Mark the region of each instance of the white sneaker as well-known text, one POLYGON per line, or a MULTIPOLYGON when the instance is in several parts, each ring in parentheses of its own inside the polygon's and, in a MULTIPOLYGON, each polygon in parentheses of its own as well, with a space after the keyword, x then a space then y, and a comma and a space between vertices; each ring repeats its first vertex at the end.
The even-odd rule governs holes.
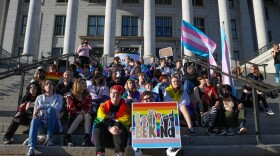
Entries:
POLYGON ((176 156, 183 155, 183 149, 181 148, 177 149, 175 148, 169 147, 166 151, 167 156, 176 156))
POLYGON ((23 145, 28 145, 29 141, 29 138, 27 138, 23 143, 23 145))
POLYGON ((142 154, 143 154, 141 149, 136 148, 132 148, 134 149, 135 156, 142 156, 142 154))
POLYGON ((268 110, 265 110, 268 115, 274 115, 275 113, 270 109, 266 109, 268 110))

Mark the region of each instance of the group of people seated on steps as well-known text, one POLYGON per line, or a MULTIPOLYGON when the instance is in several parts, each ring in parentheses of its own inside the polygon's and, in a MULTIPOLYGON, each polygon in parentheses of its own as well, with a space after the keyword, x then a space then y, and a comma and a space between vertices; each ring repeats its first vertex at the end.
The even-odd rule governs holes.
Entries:
MULTIPOLYGON (((246 134, 247 130, 245 127, 246 121, 246 107, 252 107, 252 89, 250 85, 245 84, 242 91, 241 100, 233 95, 231 86, 222 83, 222 75, 217 71, 211 76, 206 69, 193 64, 188 64, 185 68, 179 59, 174 65, 172 60, 160 59, 158 64, 153 57, 150 63, 145 64, 143 59, 135 60, 127 56, 122 62, 118 56, 114 58, 113 62, 104 67, 102 66, 97 57, 92 59, 82 67, 78 61, 74 61, 64 73, 59 73, 55 64, 50 65, 48 70, 41 68, 37 69, 34 77, 28 85, 26 89, 26 94, 21 100, 18 110, 6 132, 3 142, 5 144, 9 144, 13 142, 13 137, 20 124, 26 124, 30 127, 22 133, 29 134, 27 144, 29 149, 27 155, 35 155, 35 147, 37 143, 52 146, 55 144, 54 135, 65 133, 63 141, 63 146, 74 146, 78 142, 71 136, 82 122, 84 129, 84 138, 82 146, 95 146, 97 156, 105 156, 105 147, 111 145, 115 147, 116 156, 123 156, 127 145, 131 143, 131 109, 134 102, 159 102, 174 101, 178 102, 178 107, 180 114, 180 120, 184 121, 188 128, 187 135, 193 136, 196 135, 194 127, 207 127, 205 132, 212 136, 217 135, 225 135, 246 134), (38 139, 38 132, 47 135, 44 139, 38 139), (237 132, 235 127, 238 127, 237 132)), ((269 115, 275 114, 268 106, 265 92, 257 91, 258 107, 269 115), (259 105, 261 100, 264 108, 259 105)), ((264 77, 259 71, 258 66, 252 64, 251 71, 248 77, 258 81, 263 81, 264 77)), ((182 149, 178 149, 170 147, 166 151, 167 155, 176 155, 182 152, 182 149)), ((134 148, 135 154, 142 155, 142 150, 134 148)))

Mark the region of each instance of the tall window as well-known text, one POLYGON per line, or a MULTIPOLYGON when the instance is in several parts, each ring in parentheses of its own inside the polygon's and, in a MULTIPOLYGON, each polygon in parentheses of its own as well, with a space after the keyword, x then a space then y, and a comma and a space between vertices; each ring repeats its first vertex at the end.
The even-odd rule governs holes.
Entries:
POLYGON ((23 51, 23 47, 19 47, 18 50, 18 51, 16 55, 17 56, 22 55, 23 51))
POLYGON ((231 19, 231 25, 232 35, 232 39, 237 39, 237 33, 236 20, 235 19, 231 19))
POLYGON ((68 0, 57 0, 57 3, 68 3, 68 0))
POLYGON ((139 0, 122 0, 122 3, 139 3, 139 0))
POLYGON ((95 48, 91 48, 93 49, 89 51, 89 56, 96 56, 101 57, 103 54, 104 48, 102 47, 93 47, 95 48))
POLYGON ((172 4, 171 1, 172 0, 156 0, 155 3, 156 4, 172 4))
POLYGON ((89 16, 88 21, 88 35, 91 36, 103 36, 104 34, 104 29, 105 17, 103 16, 89 16))
POLYGON ((172 18, 170 17, 156 17, 156 37, 172 37, 172 18))
POLYGON ((234 4, 234 0, 228 0, 229 4, 229 8, 234 8, 235 7, 234 4))
POLYGON ((64 35, 65 31, 66 16, 56 16, 55 19, 55 24, 54 35, 64 35))
POLYGON ((201 30, 201 31, 205 33, 205 22, 204 18, 194 18, 194 26, 201 30))
POLYGON ((88 2, 93 3, 106 3, 106 0, 91 0, 88 2))
POLYGON ((123 16, 122 19, 122 36, 138 36, 138 17, 123 16))
POLYGON ((269 42, 272 42, 272 32, 270 31, 268 31, 268 36, 269 42))
POLYGON ((27 22, 27 17, 25 14, 22 18, 21 32, 21 35, 25 35, 27 22))
POLYGON ((55 47, 57 48, 52 48, 52 56, 54 56, 61 55, 63 52, 63 48, 59 47, 55 47))
POLYGON ((24 0, 25 3, 29 3, 31 1, 29 0, 24 0))
POLYGON ((268 6, 266 6, 264 7, 265 11, 264 9, 265 13, 266 20, 270 20, 269 11, 269 10, 268 6))
POLYGON ((203 6, 203 0, 192 0, 192 4, 195 6, 203 6))

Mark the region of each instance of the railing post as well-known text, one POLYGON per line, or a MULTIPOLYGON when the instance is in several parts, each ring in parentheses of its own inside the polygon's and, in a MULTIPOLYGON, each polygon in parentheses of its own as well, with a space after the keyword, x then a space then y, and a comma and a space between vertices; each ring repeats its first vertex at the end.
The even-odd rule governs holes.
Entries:
POLYGON ((256 90, 253 86, 252 88, 253 102, 254 116, 255 128, 256 136, 256 140, 258 145, 261 144, 262 144, 260 129, 259 118, 259 110, 257 96, 256 90))
POLYGON ((268 64, 263 64, 264 72, 264 76, 266 80, 267 75, 266 77, 266 65, 268 64))
POLYGON ((19 92, 18 101, 18 107, 20 104, 20 102, 22 98, 24 85, 25 77, 25 72, 24 70, 21 74, 21 80, 19 92))

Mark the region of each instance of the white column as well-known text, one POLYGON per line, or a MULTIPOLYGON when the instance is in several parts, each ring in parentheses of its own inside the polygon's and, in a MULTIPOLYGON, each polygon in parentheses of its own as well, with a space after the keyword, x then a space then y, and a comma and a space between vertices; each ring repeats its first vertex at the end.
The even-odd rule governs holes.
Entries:
POLYGON ((106 55, 113 56, 115 51, 115 38, 116 20, 116 5, 117 1, 115 0, 106 0, 105 20, 104 33, 104 54, 102 55, 106 55))
POLYGON ((241 34, 237 35, 241 37, 241 41, 240 41, 242 48, 242 49, 239 54, 240 58, 244 59, 248 58, 253 55, 254 49, 252 33, 250 18, 249 9, 247 0, 239 0, 239 10, 240 22, 241 34))
POLYGON ((231 56, 234 56, 232 46, 231 29, 231 23, 229 9, 228 0, 218 0, 219 15, 220 23, 220 29, 222 28, 223 22, 224 24, 224 25, 226 36, 227 41, 229 49, 231 52, 231 56))
POLYGON ((39 26, 41 10, 41 1, 35 0, 30 0, 28 15, 27 22, 25 37, 24 43, 23 54, 24 55, 28 54, 31 55, 35 56, 36 48, 36 46, 34 45, 39 44, 38 39, 39 30, 39 26))
POLYGON ((155 0, 144 0, 144 37, 144 58, 154 57, 155 55, 155 0))
POLYGON ((64 42, 63 54, 67 54, 74 53, 75 51, 76 32, 77 23, 78 9, 79 4, 79 0, 68 0, 67 10, 66 21, 65 31, 64 42))
POLYGON ((254 15, 255 19, 256 31, 258 43, 258 47, 259 49, 268 44, 269 43, 268 38, 267 32, 267 28, 265 14, 263 0, 252 0, 253 4, 254 15))
POLYGON ((5 29, 3 41, 3 49, 4 49, 9 52, 13 54, 14 54, 15 48, 14 49, 16 33, 18 28, 17 25, 18 21, 19 3, 21 3, 17 0, 10 0, 9 4, 8 11, 6 19, 5 29))
POLYGON ((0 47, 4 47, 2 45, 4 35, 4 31, 5 27, 4 28, 5 24, 5 21, 7 16, 8 4, 8 0, 2 0, 4 1, 0 1, 0 17, 1 15, 0 20, 0 47))
MULTIPOLYGON (((192 24, 193 24, 193 9, 192 0, 182 0, 182 19, 192 24)), ((194 56, 195 54, 189 50, 188 50, 184 48, 184 54, 188 56, 194 56)))

